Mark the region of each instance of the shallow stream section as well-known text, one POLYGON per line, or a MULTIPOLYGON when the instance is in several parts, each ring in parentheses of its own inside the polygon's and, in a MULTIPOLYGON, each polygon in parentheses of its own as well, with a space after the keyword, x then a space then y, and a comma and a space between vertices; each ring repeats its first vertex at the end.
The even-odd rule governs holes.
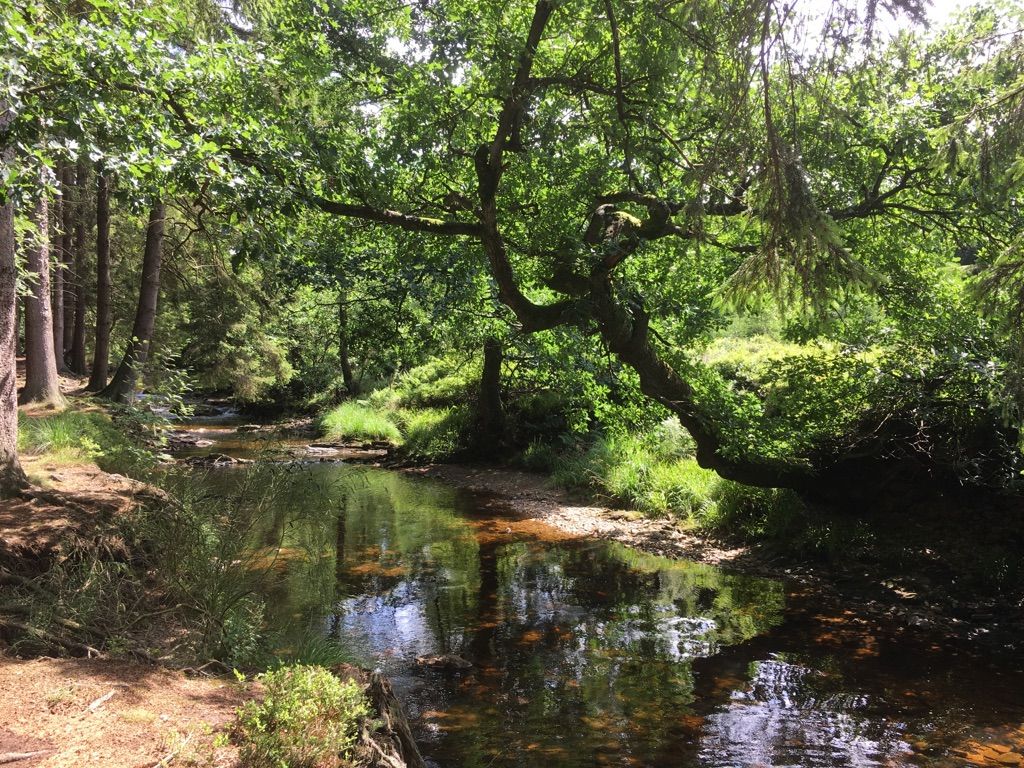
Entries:
MULTIPOLYGON (((341 462, 292 461, 192 470, 211 493, 229 496, 257 485, 270 494, 253 546, 265 556, 273 574, 265 596, 272 624, 295 641, 310 629, 347 649, 355 661, 388 674, 405 704, 425 758, 443 768, 638 766, 781 767, 1017 765, 1024 750, 1024 659, 987 657, 966 647, 875 624, 784 582, 737 574, 711 566, 653 556, 613 543, 576 539, 539 522, 503 515, 498 506, 433 481, 341 462)), ((213 451, 251 458, 261 453, 251 436, 222 425, 208 428, 213 451)))

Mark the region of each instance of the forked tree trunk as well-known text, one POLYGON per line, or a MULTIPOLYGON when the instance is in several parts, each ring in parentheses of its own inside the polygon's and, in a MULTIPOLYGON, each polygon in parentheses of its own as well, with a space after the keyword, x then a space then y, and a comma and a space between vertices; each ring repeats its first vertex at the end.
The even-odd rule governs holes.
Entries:
POLYGON ((61 182, 62 200, 62 218, 63 246, 60 256, 63 290, 62 304, 63 310, 61 325, 63 334, 61 339, 58 364, 70 365, 70 351, 73 343, 75 296, 75 281, 73 260, 74 248, 76 212, 78 204, 78 196, 75 187, 75 170, 73 165, 67 163, 62 170, 61 182))
POLYGON ((50 290, 50 253, 49 210, 45 176, 40 186, 38 199, 35 206, 33 221, 37 228, 27 249, 26 268, 33 281, 27 296, 25 318, 26 340, 25 369, 25 386, 21 396, 21 402, 39 402, 57 405, 63 404, 53 343, 53 321, 50 290))
POLYGON ((124 403, 134 399, 137 377, 148 357, 154 329, 158 303, 165 217, 165 205, 157 202, 151 210, 147 230, 139 299, 131 337, 122 360, 110 384, 100 392, 101 396, 116 402, 124 403))
POLYGON ((75 288, 74 317, 71 348, 69 357, 71 370, 81 376, 87 373, 86 350, 86 310, 87 296, 85 287, 86 257, 87 210, 85 192, 88 179, 88 169, 84 160, 80 160, 77 165, 77 177, 76 182, 77 202, 75 215, 74 256, 75 288))
MULTIPOLYGON (((17 276, 15 254, 14 204, 5 200, 0 200, 0 259, 0 499, 9 498, 27 486, 27 480, 20 466, 17 451, 17 423, 18 419, 15 352, 17 329, 17 276)), ((0 169, 13 159, 13 149, 4 149, 0 158, 0 169)), ((0 115, 6 115, 6 105, 0 102, 0 115)), ((0 128, 5 128, 6 119, 0 116, 0 128)))
POLYGON ((111 307, 110 238, 109 190, 107 177, 102 169, 98 169, 96 189, 96 246, 97 268, 96 307, 96 325, 93 364, 87 390, 97 392, 106 388, 109 375, 109 355, 110 333, 112 324, 111 307))

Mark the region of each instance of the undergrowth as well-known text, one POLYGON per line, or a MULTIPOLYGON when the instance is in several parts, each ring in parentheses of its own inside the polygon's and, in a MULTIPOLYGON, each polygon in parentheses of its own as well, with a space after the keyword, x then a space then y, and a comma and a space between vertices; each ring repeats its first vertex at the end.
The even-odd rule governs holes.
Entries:
POLYGON ((107 472, 135 473, 153 464, 153 454, 147 442, 146 427, 141 422, 140 418, 126 409, 113 410, 112 415, 102 411, 69 409, 56 414, 19 419, 18 450, 24 456, 45 456, 49 463, 66 465, 92 462, 107 472))
POLYGON ((262 685, 265 694, 261 700, 248 702, 239 710, 236 731, 242 764, 248 768, 333 768, 342 766, 356 743, 361 722, 370 715, 370 706, 360 686, 353 681, 342 681, 321 666, 296 665, 283 667, 259 675, 257 679, 262 685))

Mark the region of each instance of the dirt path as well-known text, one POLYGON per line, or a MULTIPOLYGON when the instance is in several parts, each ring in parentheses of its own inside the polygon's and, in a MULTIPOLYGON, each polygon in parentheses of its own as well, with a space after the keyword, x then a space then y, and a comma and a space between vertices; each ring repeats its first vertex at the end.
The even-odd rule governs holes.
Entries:
POLYGON ((229 746, 214 746, 215 734, 224 729, 247 694, 241 687, 223 680, 185 677, 182 673, 121 661, 46 658, 19 660, 0 656, 0 756, 39 752, 36 756, 9 763, 16 768, 79 768, 87 765, 108 768, 148 768, 173 754, 172 765, 229 766, 236 763, 236 750, 229 746))

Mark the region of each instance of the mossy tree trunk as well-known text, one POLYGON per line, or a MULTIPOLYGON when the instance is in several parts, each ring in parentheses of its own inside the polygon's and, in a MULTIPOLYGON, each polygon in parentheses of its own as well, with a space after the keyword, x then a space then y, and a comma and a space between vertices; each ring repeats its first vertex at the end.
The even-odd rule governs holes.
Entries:
POLYGON ((501 375, 501 367, 503 360, 503 347, 501 341, 493 336, 484 341, 484 357, 478 401, 477 418, 477 437, 478 449, 486 454, 496 454, 504 446, 505 430, 505 417, 502 400, 501 375))

